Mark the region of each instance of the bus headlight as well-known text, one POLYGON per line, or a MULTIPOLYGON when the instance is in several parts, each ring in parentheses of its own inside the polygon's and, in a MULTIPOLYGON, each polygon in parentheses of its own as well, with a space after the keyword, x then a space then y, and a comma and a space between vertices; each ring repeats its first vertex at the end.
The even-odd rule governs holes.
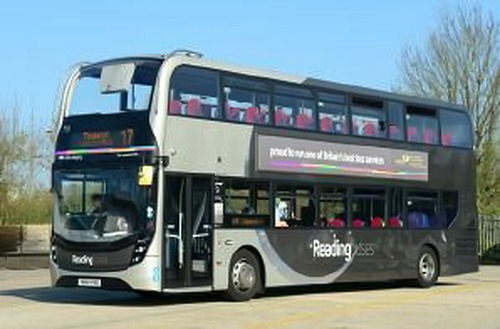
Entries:
POLYGON ((53 262, 57 264, 57 249, 55 245, 53 243, 51 246, 50 252, 50 256, 53 262))
POLYGON ((137 242, 133 252, 131 263, 133 265, 140 263, 144 258, 149 245, 150 240, 148 239, 141 239, 137 241, 137 242))

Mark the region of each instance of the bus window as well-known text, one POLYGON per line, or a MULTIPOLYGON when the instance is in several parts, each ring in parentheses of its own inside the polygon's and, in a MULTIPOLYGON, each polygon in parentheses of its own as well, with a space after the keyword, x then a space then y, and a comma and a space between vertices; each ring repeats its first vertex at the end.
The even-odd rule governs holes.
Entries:
POLYGON ((249 181, 241 180, 226 181, 224 192, 224 208, 225 212, 224 217, 224 222, 226 226, 241 226, 251 227, 260 226, 268 226, 270 218, 269 209, 269 183, 253 183, 249 181))
POLYGON ((458 212, 458 192, 456 191, 444 191, 446 192, 442 192, 442 198, 443 214, 446 221, 446 227, 450 226, 457 216, 458 212))
POLYGON ((352 131, 354 135, 368 136, 373 137, 386 137, 385 113, 383 109, 383 102, 379 101, 373 101, 357 98, 353 98, 351 109, 352 115, 352 131))
POLYGON ((292 227, 313 226, 315 221, 315 206, 312 188, 306 187, 300 188, 288 186, 279 186, 275 195, 275 226, 282 227, 292 227))
MULTIPOLYGON (((62 195, 66 196, 66 200, 61 200, 60 204, 64 212, 83 213, 91 214, 96 210, 95 201, 98 196, 102 196, 105 192, 105 183, 101 180, 89 180, 85 181, 63 181, 62 186, 62 195)), ((98 201, 102 201, 99 197, 98 201)))
POLYGON ((232 182, 225 186, 225 205, 224 209, 227 214, 240 214, 246 212, 255 212, 249 208, 251 208, 250 203, 251 203, 250 196, 250 182, 232 182))
POLYGON ((270 119, 269 110, 269 95, 267 91, 267 87, 265 83, 245 79, 229 77, 225 77, 223 90, 225 98, 225 116, 226 120, 240 122, 244 122, 252 124, 269 124, 270 119))
POLYGON ((466 114, 454 111, 446 110, 440 110, 441 128, 441 137, 442 145, 447 146, 455 146, 468 148, 472 148, 472 139, 469 120, 466 114))
POLYGON ((269 207, 270 205, 269 200, 270 196, 269 191, 269 184, 267 183, 257 183, 255 184, 256 196, 256 210, 257 214, 268 215, 270 215, 270 211, 269 207))
POLYGON ((319 220, 314 224, 317 226, 335 228, 342 228, 347 226, 347 213, 346 190, 345 188, 324 188, 320 190, 319 211, 319 220))
POLYGON ((402 213, 402 191, 399 189, 390 189, 389 192, 388 204, 389 210, 387 225, 387 227, 392 228, 403 228, 402 213))
POLYGON ((283 86, 276 86, 275 89, 274 105, 275 115, 275 126, 285 126, 294 127, 299 129, 312 130, 316 128, 316 117, 314 107, 314 103, 312 99, 312 95, 309 91, 302 89, 283 86))
POLYGON ((407 140, 411 142, 418 142, 428 144, 437 144, 438 140, 438 123, 436 113, 436 111, 431 109, 418 108, 409 106, 406 111, 407 140))
POLYGON ((436 192, 408 192, 406 197, 407 217, 409 228, 442 228, 443 224, 438 212, 438 200, 436 192))
POLYGON ((65 196, 65 198, 60 200, 59 204, 61 208, 61 213, 85 213, 84 199, 82 199, 83 189, 83 181, 62 181, 61 191, 62 190, 61 196, 65 196))
POLYGON ((389 119, 388 128, 389 138, 393 140, 404 140, 403 127, 403 119, 404 107, 401 103, 389 101, 388 104, 388 115, 389 119))
POLYGON ((218 110, 218 77, 217 73, 208 70, 188 67, 180 67, 173 74, 171 82, 169 113, 174 114, 198 117, 215 118, 219 118, 220 114, 218 110))
POLYGON ((330 133, 339 134, 346 134, 348 131, 347 127, 346 114, 347 109, 342 95, 329 94, 323 93, 318 93, 318 100, 319 124, 321 131, 330 133), (335 104, 334 101, 338 101, 335 104))
POLYGON ((385 226, 385 191, 377 189, 354 189, 351 199, 352 227, 355 228, 365 228, 363 227, 381 228, 385 226))

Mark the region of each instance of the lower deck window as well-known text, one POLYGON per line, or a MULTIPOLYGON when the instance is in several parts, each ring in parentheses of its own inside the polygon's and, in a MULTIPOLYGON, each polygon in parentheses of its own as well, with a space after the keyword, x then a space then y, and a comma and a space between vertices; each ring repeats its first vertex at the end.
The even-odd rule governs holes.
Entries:
POLYGON ((385 190, 355 189, 351 200, 352 222, 352 228, 359 228, 370 227, 373 228, 381 228, 385 226, 385 190))
POLYGON ((222 184, 224 191, 224 224, 227 226, 268 226, 270 217, 269 210, 269 184, 245 181, 229 181, 222 184))
POLYGON ((444 191, 446 192, 442 192, 442 199, 443 215, 446 221, 446 227, 448 227, 452 224, 456 217, 458 212, 458 192, 456 191, 444 191))
POLYGON ((355 188, 307 184, 295 185, 284 183, 277 183, 274 188, 272 182, 228 179, 217 182, 216 203, 216 217, 220 218, 217 223, 227 227, 267 227, 288 228, 365 229, 440 229, 451 225, 458 214, 458 191, 429 191, 409 190, 398 188, 355 188))
POLYGON ((441 217, 438 212, 438 195, 434 192, 408 192, 406 197, 407 217, 409 228, 443 228, 443 222, 441 217))
POLYGON ((404 227, 403 213, 402 190, 398 189, 390 189, 388 192, 388 205, 389 211, 387 221, 387 228, 400 228, 404 227))
POLYGON ((319 220, 315 226, 326 227, 338 228, 342 228, 347 226, 347 209, 346 188, 325 188, 321 190, 320 194, 319 211, 319 220))
POLYGON ((312 188, 303 188, 288 186, 279 186, 276 192, 275 199, 275 226, 282 227, 301 227, 303 226, 310 227, 314 226, 315 220, 315 205, 312 190, 312 188))

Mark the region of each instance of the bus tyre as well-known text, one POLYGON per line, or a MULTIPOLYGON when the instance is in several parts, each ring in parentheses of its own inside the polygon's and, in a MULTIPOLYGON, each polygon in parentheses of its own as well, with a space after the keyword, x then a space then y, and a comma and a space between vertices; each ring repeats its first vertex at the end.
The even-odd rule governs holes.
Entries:
POLYGON ((228 287, 226 294, 228 298, 234 301, 244 301, 253 298, 261 288, 262 280, 261 280, 259 263, 255 255, 247 249, 241 249, 234 254, 231 260, 229 270, 229 278, 228 287))
POLYGON ((428 288, 435 284, 438 278, 439 272, 439 262, 436 254, 430 247, 424 246, 420 251, 417 263, 417 277, 416 284, 420 287, 424 288, 428 288))

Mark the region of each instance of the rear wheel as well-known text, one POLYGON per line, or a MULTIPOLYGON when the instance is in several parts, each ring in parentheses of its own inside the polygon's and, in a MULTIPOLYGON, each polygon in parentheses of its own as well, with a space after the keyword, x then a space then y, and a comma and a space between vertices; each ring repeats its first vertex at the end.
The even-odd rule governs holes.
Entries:
POLYGON ((416 282, 418 286, 425 288, 430 287, 435 284, 438 278, 439 272, 439 262, 436 254, 430 247, 424 246, 421 250, 418 258, 417 267, 417 278, 416 282))
POLYGON ((253 298, 257 292, 261 289, 262 282, 260 274, 260 268, 259 263, 255 255, 247 249, 241 249, 234 254, 231 260, 229 271, 229 278, 228 287, 226 294, 231 300, 238 301, 244 301, 253 298))

